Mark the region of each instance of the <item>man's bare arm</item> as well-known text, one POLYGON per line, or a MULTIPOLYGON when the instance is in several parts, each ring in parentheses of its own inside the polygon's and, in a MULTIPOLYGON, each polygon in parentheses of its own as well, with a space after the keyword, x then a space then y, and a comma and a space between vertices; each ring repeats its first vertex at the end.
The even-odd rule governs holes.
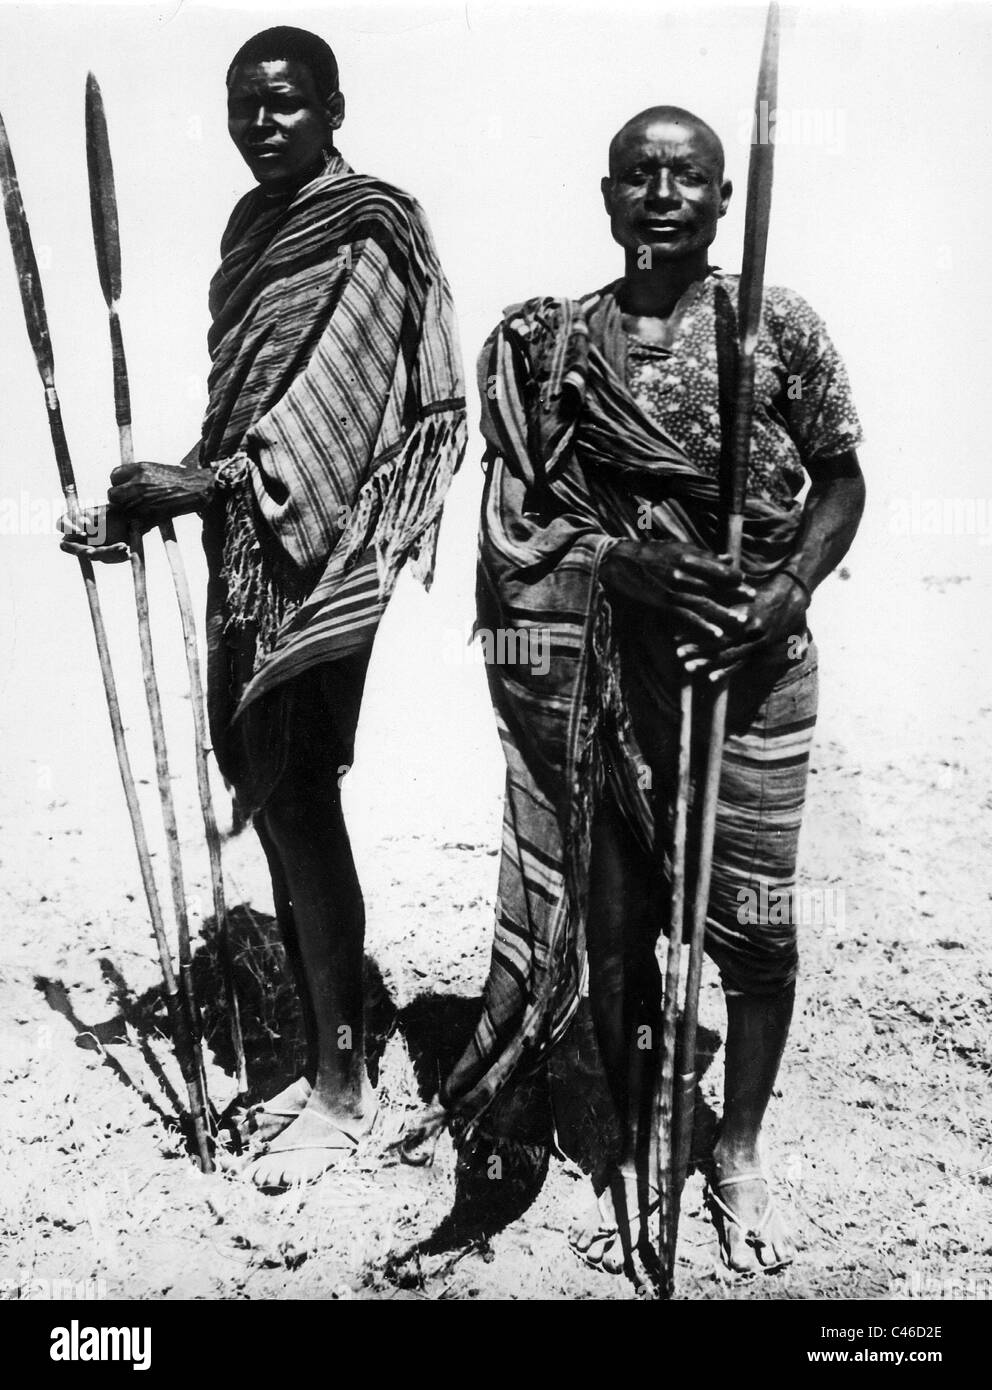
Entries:
POLYGON ((172 517, 202 510, 214 497, 215 481, 211 471, 200 466, 201 443, 198 439, 177 466, 143 462, 119 466, 112 471, 107 506, 93 508, 82 514, 82 529, 71 529, 68 517, 59 525, 65 535, 60 548, 68 553, 107 563, 118 563, 127 557, 128 533, 135 522, 143 531, 172 517))
POLYGON ((866 492, 864 478, 856 453, 850 451, 835 458, 806 465, 812 485, 806 499, 798 540, 788 567, 811 593, 837 566, 852 544, 863 514, 866 492))
POLYGON ((137 462, 115 468, 111 474, 111 487, 108 491, 108 501, 112 507, 124 512, 129 518, 147 526, 157 524, 177 516, 200 510, 212 499, 216 485, 211 470, 147 462, 137 462))
POLYGON ((726 673, 770 643, 801 630, 811 593, 836 567, 848 551, 859 526, 865 503, 865 483, 856 452, 850 451, 836 457, 806 465, 812 483, 806 500, 796 544, 786 568, 761 586, 750 607, 750 614, 743 640, 725 640, 704 653, 697 647, 680 648, 688 670, 709 668, 712 680, 726 673))

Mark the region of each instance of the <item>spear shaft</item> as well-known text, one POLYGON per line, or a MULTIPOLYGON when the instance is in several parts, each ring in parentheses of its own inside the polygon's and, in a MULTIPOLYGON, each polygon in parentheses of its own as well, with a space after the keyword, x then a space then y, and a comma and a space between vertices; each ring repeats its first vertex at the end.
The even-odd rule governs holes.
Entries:
MULTIPOLYGON (((247 1091, 247 1071, 238 997, 235 983, 220 842, 210 783, 208 756, 210 744, 194 614, 187 576, 171 519, 159 527, 173 579, 183 634, 194 728, 197 786, 208 852, 215 920, 217 928, 239 1092, 247 1091)), ((122 461, 133 461, 129 381, 118 307, 122 289, 121 255, 116 195, 106 118, 99 84, 92 72, 87 79, 86 128, 94 243, 101 286, 107 306, 111 344, 116 417, 121 439, 122 461)), ((192 1012, 197 1015, 190 975, 189 993, 192 1012)), ((188 932, 180 928, 180 942, 185 938, 188 965, 188 932)))
MULTIPOLYGON (((144 891, 158 951, 177 1058, 186 1085, 200 1165, 207 1172, 212 1168, 208 1136, 197 1118, 199 1097, 189 1027, 180 999, 138 797, 128 753, 107 635, 92 562, 85 556, 78 557, 84 583, 119 770, 132 829, 144 891)), ((75 479, 55 383, 55 366, 42 285, 6 128, 0 115, 0 184, 28 335, 44 390, 48 421, 60 482, 73 525, 81 522, 75 479)))
MULTIPOLYGON (((155 670, 142 533, 137 525, 130 526, 130 555, 144 686, 150 722, 178 938, 179 981, 193 1042, 193 1058, 197 1078, 199 1121, 206 1125, 210 1109, 202 1053, 200 1021, 192 981, 192 956, 186 894, 160 692, 155 670)), ((100 88, 93 74, 88 75, 86 89, 86 144, 93 236, 100 283, 107 308, 112 352, 114 395, 121 464, 131 466, 134 460, 129 381, 118 308, 121 291, 121 259, 116 198, 108 135, 100 88)))
MULTIPOLYGON (((112 356, 115 408, 123 464, 134 461, 129 380, 118 307, 123 287, 116 192, 106 118, 99 82, 91 72, 86 85, 86 138, 94 244, 101 289, 107 306, 112 356)), ((209 781, 208 740, 195 623, 187 576, 171 519, 159 527, 169 564, 181 619, 193 717, 197 786, 208 851, 214 911, 220 947, 239 1090, 246 1090, 247 1078, 237 996, 234 985, 220 846, 209 781)), ((192 978, 192 953, 175 814, 158 692, 154 677, 149 631, 147 638, 146 680, 170 862, 170 869, 179 940, 179 970, 199 1060, 204 1106, 209 1108, 202 1062, 202 1025, 192 978)), ((137 592, 145 587, 142 551, 132 535, 132 564, 137 592)))
MULTIPOLYGON (((730 450, 730 481, 725 550, 734 565, 740 562, 754 404, 755 358, 762 313, 765 258, 770 218, 775 144, 760 137, 768 126, 761 116, 776 107, 779 35, 779 7, 773 0, 768 9, 757 85, 748 173, 742 270, 739 284, 737 373, 730 450)), ((663 1297, 670 1296, 673 1284, 681 1193, 690 1162, 697 1077, 695 1060, 699 1000, 729 686, 723 680, 715 696, 710 717, 700 815, 700 833, 682 1025, 674 1053, 678 1074, 673 1087, 670 1126, 672 1142, 667 1155, 659 1144, 659 1170, 668 1158, 671 1173, 659 1172, 660 1214, 659 1247, 663 1297)), ((683 728, 679 773, 679 794, 688 781, 689 740, 683 728)), ((683 716, 691 706, 691 694, 683 699, 683 716)), ((684 831, 681 844, 681 872, 684 877, 684 831)), ((676 825, 682 824, 678 813, 685 810, 677 804, 676 825)), ((669 965, 675 953, 670 944, 669 965)), ((662 1067, 672 1062, 665 1056, 662 1067)))

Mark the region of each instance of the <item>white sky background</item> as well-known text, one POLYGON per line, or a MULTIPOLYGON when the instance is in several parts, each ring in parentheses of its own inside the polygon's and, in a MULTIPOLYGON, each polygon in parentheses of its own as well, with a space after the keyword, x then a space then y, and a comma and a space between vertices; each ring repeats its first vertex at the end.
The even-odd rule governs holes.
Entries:
MULTIPOLYGON (((44 273, 64 407, 83 492, 102 483, 101 451, 113 447, 102 308, 91 249, 83 137, 83 83, 92 67, 104 89, 116 169, 124 256, 124 316, 139 454, 169 460, 197 436, 205 371, 206 287, 228 211, 251 179, 226 134, 223 78, 228 59, 247 35, 271 21, 298 23, 326 35, 338 54, 348 109, 339 145, 356 168, 381 175, 414 193, 427 210, 456 299, 468 367, 503 304, 538 292, 581 293, 621 270, 597 191, 609 136, 628 115, 654 101, 686 104, 722 133, 738 193, 713 249, 716 263, 739 268, 747 151, 739 130, 752 101, 764 8, 495 3, 240 8, 150 4, 0 7, 0 96, 44 273)), ((992 63, 992 7, 804 7, 785 11, 779 107, 823 113, 824 142, 779 146, 767 278, 799 289, 822 313, 848 360, 871 444, 866 456, 876 508, 892 486, 976 489, 984 473, 982 387, 989 379, 987 176, 992 163, 992 125, 986 92, 992 63)), ((19 310, 9 258, 0 256, 0 309, 15 320, 0 342, 5 407, 0 428, 0 487, 24 482, 23 447, 45 444, 45 421, 29 355, 17 335, 19 310)))
MULTIPOLYGON (((92 255, 83 134, 83 81, 92 67, 103 86, 117 178, 124 263, 123 317, 139 456, 175 462, 198 435, 206 370, 207 288, 227 214, 252 181, 226 134, 224 75, 233 52, 254 30, 289 22, 321 32, 337 52, 348 109, 339 147, 357 170, 378 174, 415 194, 427 212, 453 289, 469 377, 479 346, 504 305, 536 293, 583 293, 616 277, 622 266, 597 190, 611 133, 631 114, 658 101, 688 106, 722 133, 737 194, 714 247, 714 263, 739 269, 748 145, 741 129, 753 99, 765 6, 467 3, 209 7, 186 4, 0 5, 0 98, 43 271, 65 419, 83 495, 101 494, 116 448, 105 316, 92 255)), ((779 108, 821 113, 823 139, 778 147, 767 277, 801 291, 823 315, 849 366, 869 441, 863 456, 870 488, 870 511, 854 559, 895 583, 925 562, 926 545, 892 534, 892 501, 912 495, 992 498, 986 439, 990 374, 988 180, 992 159, 992 9, 988 6, 816 6, 784 11, 779 108)), ((442 781, 460 776, 465 798, 465 758, 485 758, 478 796, 499 792, 499 760, 481 673, 436 659, 472 617, 479 474, 478 406, 470 388, 471 446, 446 515, 436 588, 429 601, 403 587, 386 624, 363 727, 378 728, 374 758, 396 760, 416 727, 414 784, 445 802, 442 781), (431 728, 450 740, 440 770, 431 728)), ((80 582, 49 536, 0 538, 3 719, 32 741, 32 689, 78 680, 99 700, 80 582)), ((0 237, 0 499, 58 495, 40 387, 25 337, 11 260, 0 237)), ((103 577, 112 619, 127 634, 128 571, 123 567, 103 577)), ((991 550, 966 539, 968 567, 987 567, 991 550)), ((194 525, 182 528, 190 565, 200 573, 194 525)))

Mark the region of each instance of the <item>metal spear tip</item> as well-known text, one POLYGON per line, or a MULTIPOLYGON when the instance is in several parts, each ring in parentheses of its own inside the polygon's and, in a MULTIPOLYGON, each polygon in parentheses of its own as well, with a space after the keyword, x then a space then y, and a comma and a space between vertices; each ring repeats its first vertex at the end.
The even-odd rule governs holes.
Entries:
POLYGON ((112 308, 121 297, 121 257, 115 184, 106 118, 99 83, 91 71, 87 76, 85 109, 86 123, 86 149, 90 196, 91 215, 98 272, 102 292, 108 308, 112 308))
POLYGON ((96 72, 89 72, 86 75, 86 107, 95 106, 103 106, 103 93, 100 89, 100 84, 97 80, 96 72))
POLYGON ((91 70, 87 75, 86 82, 85 97, 87 128, 87 133, 89 137, 91 122, 98 119, 105 120, 101 86, 96 76, 91 70))
POLYGON ((105 140, 106 117, 100 84, 94 73, 91 71, 87 73, 85 97, 87 142, 91 145, 99 130, 105 140))

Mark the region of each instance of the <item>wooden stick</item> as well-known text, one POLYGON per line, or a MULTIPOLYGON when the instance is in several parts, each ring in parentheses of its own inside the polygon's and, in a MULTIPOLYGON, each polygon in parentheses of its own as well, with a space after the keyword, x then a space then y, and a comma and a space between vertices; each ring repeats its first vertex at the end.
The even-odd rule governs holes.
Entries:
MULTIPOLYGON (((198 1109, 197 1086, 189 1031, 180 1001, 134 779, 127 750, 112 662, 92 563, 86 556, 78 557, 90 613, 114 745, 151 922, 156 941, 177 1059, 187 1088, 198 1155, 205 1172, 213 1168, 209 1140, 198 1109)), ((73 525, 81 522, 76 485, 55 384, 54 361, 41 282, 5 125, 0 115, 0 182, 29 339, 44 389, 48 422, 60 481, 73 525)))
POLYGON ((674 1125, 674 1079, 685 899, 686 857, 693 715, 693 689, 691 679, 685 678, 682 683, 680 699, 680 733, 673 841, 668 944, 664 988, 661 1053, 657 1066, 654 1133, 657 1137, 657 1181, 659 1196, 659 1256, 661 1297, 669 1298, 674 1289, 674 1273, 678 1220, 678 1196, 675 1182, 674 1125))
POLYGON ((194 724, 198 789, 210 865, 214 912, 217 928, 239 1092, 246 1093, 248 1086, 246 1059, 240 1015, 240 1006, 235 979, 223 874, 221 846, 210 785, 208 757, 210 744, 193 609, 185 569, 171 520, 160 527, 172 573, 183 630, 194 724))
POLYGON ((159 687, 155 670, 148 601, 143 540, 139 526, 130 529, 129 539, 144 687, 151 729, 159 793, 170 873, 170 883, 177 928, 179 979, 191 1035, 203 1124, 207 1123, 210 1110, 202 1051, 200 1023, 193 984, 191 942, 180 846, 159 687))
POLYGON ((709 728, 702 800, 699 851, 683 1015, 677 1051, 678 1076, 674 1103, 675 1131, 673 1166, 673 1182, 678 1204, 691 1155, 696 1084, 695 1052, 706 918, 708 910, 714 839, 727 706, 727 687, 725 683, 715 696, 709 728))
POLYGON ((143 884, 157 946, 176 1053, 186 1088, 196 1148, 201 1170, 209 1174, 214 1168, 208 1131, 200 1091, 200 1079, 192 1034, 177 984, 135 785, 127 749, 107 639, 92 563, 87 557, 79 557, 89 605, 120 773, 132 826, 143 884))

